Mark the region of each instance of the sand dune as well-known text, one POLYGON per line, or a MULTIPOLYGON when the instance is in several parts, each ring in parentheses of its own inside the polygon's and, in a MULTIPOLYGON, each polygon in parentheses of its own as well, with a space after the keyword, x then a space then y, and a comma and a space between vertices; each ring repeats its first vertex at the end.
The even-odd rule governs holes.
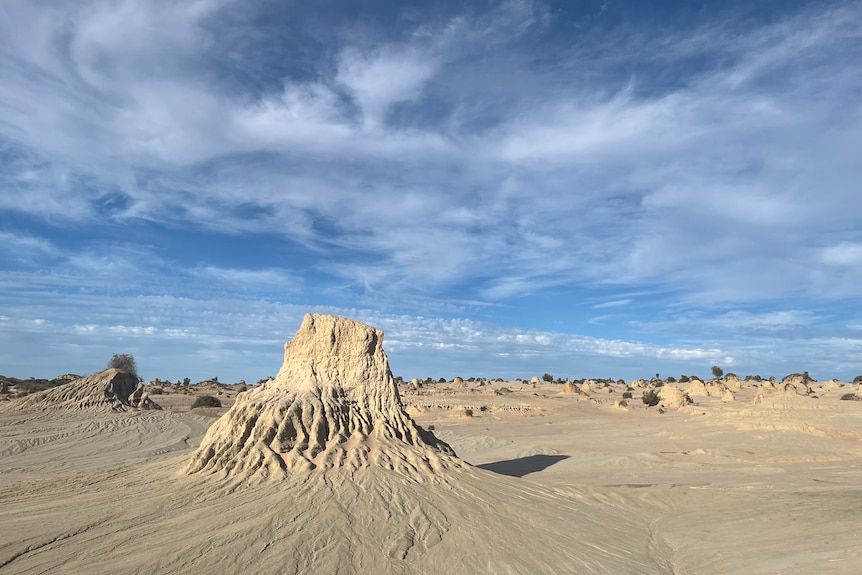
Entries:
POLYGON ((285 351, 284 366, 275 380, 243 393, 220 420, 171 411, 51 410, 35 404, 7 404, 0 415, 0 525, 1 573, 680 573, 857 573, 862 557, 858 536, 862 523, 862 402, 839 400, 859 386, 806 384, 811 394, 740 381, 729 400, 727 382, 703 382, 705 393, 664 392, 669 406, 648 408, 638 398, 653 384, 645 383, 625 409, 614 408, 626 386, 591 384, 589 393, 560 393, 560 385, 506 382, 476 386, 415 386, 402 398, 388 370, 380 332, 354 322, 319 316, 308 318, 285 351))

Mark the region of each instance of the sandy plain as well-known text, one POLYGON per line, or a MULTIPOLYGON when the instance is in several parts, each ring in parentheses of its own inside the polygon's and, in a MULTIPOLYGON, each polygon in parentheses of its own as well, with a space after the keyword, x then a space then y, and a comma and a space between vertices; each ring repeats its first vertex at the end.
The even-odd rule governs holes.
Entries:
POLYGON ((30 411, 0 408, 0 573, 598 573, 703 574, 860 573, 862 556, 862 402, 839 399, 860 386, 842 382, 810 383, 810 394, 786 393, 757 382, 740 382, 733 399, 696 395, 683 407, 644 406, 637 386, 626 408, 618 405, 627 386, 594 384, 588 392, 562 393, 560 385, 517 381, 399 386, 405 413, 449 444, 466 465, 420 475, 400 472, 398 463, 295 475, 279 481, 249 483, 185 472, 189 461, 210 426, 228 410, 237 394, 227 392, 222 409, 190 410, 191 400, 203 390, 153 397, 165 410, 117 413, 101 410, 30 411))

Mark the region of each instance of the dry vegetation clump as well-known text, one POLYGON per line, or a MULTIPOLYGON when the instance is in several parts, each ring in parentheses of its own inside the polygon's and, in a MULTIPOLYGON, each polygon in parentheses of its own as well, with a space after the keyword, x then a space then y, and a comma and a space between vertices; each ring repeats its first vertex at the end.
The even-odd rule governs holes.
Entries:
POLYGON ((191 407, 192 409, 197 408, 217 408, 222 407, 221 401, 216 397, 209 395, 201 395, 195 399, 191 407))
POLYGON ((660 400, 658 393, 654 390, 649 390, 643 393, 642 399, 643 403, 648 406, 652 407, 658 404, 660 400))

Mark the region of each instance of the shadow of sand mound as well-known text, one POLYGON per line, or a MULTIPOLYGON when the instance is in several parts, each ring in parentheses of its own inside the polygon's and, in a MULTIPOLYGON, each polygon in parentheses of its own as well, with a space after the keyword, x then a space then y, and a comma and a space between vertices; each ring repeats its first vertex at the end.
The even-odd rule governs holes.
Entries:
POLYGON ((394 470, 419 481, 441 469, 465 467, 447 444, 417 425, 404 410, 382 345, 383 333, 373 327, 348 319, 322 315, 306 315, 294 339, 285 345, 284 362, 276 378, 237 396, 236 403, 209 431, 187 467, 187 473, 209 472, 254 483, 318 469, 343 468, 353 470, 372 465, 394 470))
POLYGON ((522 477, 529 474, 541 471, 561 461, 571 457, 567 455, 556 455, 538 454, 525 457, 483 464, 476 466, 482 469, 503 475, 507 475, 513 477, 522 477))
POLYGON ((135 375, 121 370, 110 368, 95 374, 79 378, 49 390, 32 394, 3 406, 0 410, 3 413, 62 410, 74 410, 106 408, 115 411, 126 411, 136 409, 161 409, 161 407, 150 399, 135 375))

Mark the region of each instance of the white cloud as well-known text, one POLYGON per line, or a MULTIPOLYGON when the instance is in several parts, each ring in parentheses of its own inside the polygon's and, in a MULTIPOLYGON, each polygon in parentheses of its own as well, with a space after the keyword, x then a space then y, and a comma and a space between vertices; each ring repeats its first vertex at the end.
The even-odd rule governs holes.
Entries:
POLYGON ((258 289, 264 291, 277 290, 284 293, 297 290, 301 283, 299 279, 291 276, 283 269, 236 269, 207 266, 192 271, 193 275, 206 279, 213 279, 230 284, 237 284, 246 289, 258 289))
POLYGON ((15 233, 0 231, 0 245, 4 245, 4 255, 14 258, 21 261, 30 261, 31 259, 46 256, 53 256, 59 253, 56 247, 50 241, 24 233, 15 233))
POLYGON ((418 98, 424 85, 437 73, 439 66, 433 54, 411 46, 389 46, 369 53, 362 53, 354 49, 346 49, 340 56, 336 80, 344 86, 356 99, 362 111, 366 129, 376 129, 384 123, 386 114, 392 105, 418 98))
POLYGON ((622 299, 614 300, 593 305, 592 308, 597 309, 612 308, 624 306, 627 306, 634 301, 630 298, 626 298, 622 299))
POLYGON ((827 264, 842 267, 857 266, 862 265, 862 243, 856 243, 844 242, 820 250, 820 260, 827 264))

